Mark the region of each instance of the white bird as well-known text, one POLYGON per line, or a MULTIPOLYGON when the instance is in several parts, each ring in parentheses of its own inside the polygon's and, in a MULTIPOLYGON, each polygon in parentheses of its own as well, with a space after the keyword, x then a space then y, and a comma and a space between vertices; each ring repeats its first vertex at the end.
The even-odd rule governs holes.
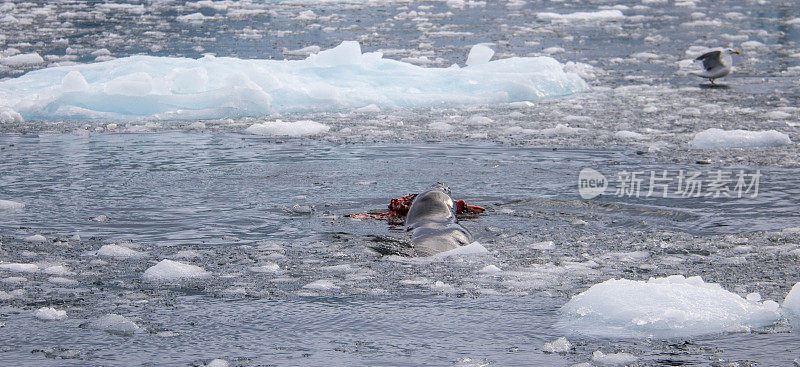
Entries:
POLYGON ((723 51, 719 50, 712 51, 702 54, 694 60, 698 61, 702 60, 704 71, 692 72, 692 74, 705 78, 708 78, 712 85, 715 79, 723 77, 729 74, 732 68, 732 54, 740 54, 739 52, 731 49, 728 49, 723 51))

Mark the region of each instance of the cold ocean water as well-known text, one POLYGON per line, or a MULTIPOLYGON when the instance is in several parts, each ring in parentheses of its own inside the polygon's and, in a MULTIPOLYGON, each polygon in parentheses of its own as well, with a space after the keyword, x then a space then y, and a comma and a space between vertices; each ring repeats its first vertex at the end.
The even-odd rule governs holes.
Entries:
MULTIPOLYGON (((0 3, 0 132, 0 359, 8 365, 487 365, 699 365, 704 366, 791 365, 800 355, 797 322, 783 309, 775 311, 755 296, 781 304, 800 276, 800 160, 797 143, 800 139, 800 9, 792 2, 727 1, 449 2, 11 2, 0 3), (371 249, 409 241, 401 226, 346 215, 385 208, 390 198, 421 191, 438 181, 450 186, 454 198, 487 208, 487 213, 461 221, 479 243, 472 252, 426 260, 382 255, 371 249), (571 319, 564 305, 602 309, 596 297, 572 298, 612 278, 643 281, 673 275, 698 276, 725 289, 697 288, 715 296, 689 298, 680 308, 646 289, 617 306, 619 319, 571 319), (475 73, 463 67, 471 47, 483 42, 495 51, 493 58, 552 56, 570 72, 530 77, 513 66, 483 63, 475 73), (689 73, 692 58, 717 45, 734 48, 736 71, 711 89, 689 73), (303 64, 252 64, 292 81, 251 75, 238 59, 300 60, 350 40, 359 42, 362 53, 381 51, 388 63, 350 52, 303 64), (583 168, 592 168, 607 179, 605 195, 583 200, 577 181, 583 168), (696 172, 703 187, 686 195, 685 177, 696 172), (174 57, 197 58, 213 53, 203 64, 171 65, 174 57), (136 54, 156 56, 145 69, 125 57, 136 54), (666 198, 661 185, 649 192, 651 178, 669 177, 666 198), (116 61, 97 78, 86 68, 116 61), (730 189, 714 198, 715 177, 730 189), (141 106, 153 100, 169 101, 155 111, 141 106), (727 315, 740 304, 748 310, 740 319, 727 315), (747 298, 740 303, 714 304, 727 296, 747 298), (562 350, 550 344, 562 336, 572 345, 562 350), (204 105, 186 105, 185 94, 202 99, 204 105), (402 71, 403 80, 393 80, 386 67, 402 71), (638 191, 630 185, 632 171, 642 180, 638 191), (370 99, 353 99, 370 86, 370 99), (657 310, 643 318, 638 311, 650 306, 657 310), (526 83, 545 83, 546 89, 527 88, 526 83), (431 72, 455 64, 465 69, 431 72), (737 177, 745 183, 738 198, 737 177), (259 85, 243 92, 236 85, 259 85)), ((673 279, 676 294, 690 294, 698 283, 673 279)), ((554 66, 539 58, 530 65, 554 66)))

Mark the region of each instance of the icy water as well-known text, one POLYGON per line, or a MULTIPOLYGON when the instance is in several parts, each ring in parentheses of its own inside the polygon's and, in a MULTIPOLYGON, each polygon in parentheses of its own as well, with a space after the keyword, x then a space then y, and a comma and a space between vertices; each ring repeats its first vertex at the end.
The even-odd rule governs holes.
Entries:
POLYGON ((347 40, 359 40, 365 51, 384 51, 384 57, 430 67, 462 66, 470 46, 487 41, 500 57, 539 55, 590 65, 581 74, 591 89, 573 96, 533 102, 286 114, 202 121, 30 120, 0 123, 0 198, 26 204, 24 208, 0 208, 0 264, 36 264, 36 269, 2 268, 0 277, 0 360, 10 365, 204 365, 219 357, 234 365, 520 365, 565 366, 591 361, 593 351, 633 353, 636 365, 783 366, 800 357, 800 338, 785 318, 763 328, 688 338, 588 338, 556 328, 562 306, 573 296, 606 279, 697 275, 741 296, 754 292, 780 303, 800 277, 800 157, 797 143, 800 139, 800 10, 794 1, 593 1, 589 2, 489 1, 328 3, 302 2, 10 2, 0 3, 0 78, 10 78, 48 66, 95 62, 137 54, 196 57, 206 54, 257 59, 304 59, 307 45, 327 49, 347 40), (379 221, 349 219, 346 214, 385 209, 390 198, 421 191, 438 181, 449 185, 455 198, 488 208, 486 213, 461 222, 489 252, 428 261, 380 255, 370 248, 409 240, 402 228, 379 221), (700 172, 706 183, 716 172, 761 174, 758 195, 722 198, 656 194, 645 197, 651 171, 676 177, 682 172, 700 172), (749 149, 693 149, 689 143, 698 132, 711 128, 779 131, 792 139, 790 144, 749 149), (705 89, 684 63, 704 47, 730 46, 743 52, 733 60, 739 70, 721 81, 726 87, 705 89), (330 128, 308 138, 269 137, 246 132, 251 125, 276 120, 314 120, 330 128), (144 271, 165 258, 201 266, 209 277, 163 284, 144 281, 144 271), (610 181, 605 195, 589 200, 580 199, 577 179, 582 168, 594 168, 610 181), (540 13, 594 12, 618 9, 624 17, 610 20, 553 20, 540 13), (645 179, 640 195, 614 195, 620 172, 640 171, 645 179), (109 313, 122 315, 139 327, 131 333, 100 330, 91 322, 109 313), (565 335, 575 347, 567 353, 547 353, 543 344, 565 335), (64 321, 43 321, 34 315, 43 306, 67 311, 64 321), (19 65, 4 58, 36 51, 43 61, 19 65), (97 251, 112 242, 136 252, 114 257, 97 251), (500 272, 481 272, 490 264, 500 272))

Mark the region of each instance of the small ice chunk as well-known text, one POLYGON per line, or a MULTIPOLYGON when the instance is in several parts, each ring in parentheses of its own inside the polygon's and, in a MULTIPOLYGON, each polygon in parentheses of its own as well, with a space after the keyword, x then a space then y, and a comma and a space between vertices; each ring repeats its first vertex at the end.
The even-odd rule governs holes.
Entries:
POLYGON ((324 291, 328 291, 340 289, 340 287, 334 284, 331 280, 322 279, 306 284, 302 288, 306 289, 324 291))
POLYGON ((42 307, 35 312, 34 315, 37 319, 42 320, 49 321, 62 320, 67 318, 66 311, 62 310, 58 310, 54 308, 50 307, 42 307))
POLYGON ((197 23, 202 22, 207 19, 211 18, 213 17, 208 17, 202 14, 202 13, 197 12, 195 13, 188 14, 184 15, 176 16, 176 20, 180 22, 191 23, 197 23))
POLYGON ((133 250, 127 247, 115 244, 110 244, 104 245, 96 252, 98 256, 115 258, 116 259, 125 259, 142 257, 143 253, 133 250))
POLYGON ((609 354, 605 354, 601 351, 597 351, 593 352, 592 361, 602 366, 622 366, 630 364, 635 362, 639 359, 632 354, 623 352, 619 353, 609 354))
POLYGON ((466 64, 468 66, 479 65, 488 63, 491 59, 495 53, 492 49, 485 45, 481 44, 476 44, 471 48, 467 57, 466 64))
MULTIPOLYGON (((0 106, 0 124, 19 123, 25 122, 21 114, 14 110, 8 107, 0 106)), ((3 200, 6 204, 13 205, 15 207, 7 208, 2 208, 2 204, 0 204, 0 210, 15 209, 20 209, 14 204, 20 204, 15 202, 10 202, 3 200)))
POLYGON ((577 12, 564 14, 545 12, 536 13, 536 16, 540 19, 554 21, 574 21, 578 22, 601 21, 621 20, 625 18, 624 14, 619 10, 601 10, 594 12, 577 12))
POLYGON ((208 367, 227 367, 229 366, 229 362, 227 360, 218 358, 212 360, 205 365, 208 367))
POLYGON ((211 274, 200 267, 175 261, 165 259, 147 269, 142 276, 143 280, 150 282, 167 282, 183 280, 209 277, 211 274))
POLYGON ((35 264, 21 263, 5 263, 0 265, 0 269, 9 271, 13 272, 30 273, 35 273, 39 271, 39 267, 35 264))
POLYGON ((724 130, 716 128, 711 128, 697 134, 689 144, 694 148, 705 149, 738 148, 772 147, 788 145, 792 143, 788 135, 774 130, 762 131, 730 130, 724 130))
POLYGON ((497 274, 502 272, 502 271, 499 267, 490 264, 484 267, 477 272, 480 274, 497 274))
POLYGON ((78 281, 72 279, 61 277, 51 277, 47 280, 51 283, 63 286, 74 286, 79 284, 78 281))
POLYGON ((780 111, 772 111, 765 114, 765 117, 772 120, 783 120, 792 117, 792 115, 786 112, 780 111))
POLYGON ((12 56, 6 57, 0 57, 0 65, 4 65, 12 67, 18 67, 31 66, 38 65, 44 63, 44 59, 37 53, 31 53, 27 54, 20 54, 12 56))
POLYGON ((133 322, 121 315, 115 314, 108 314, 87 323, 90 328, 105 331, 114 334, 132 334, 140 328, 133 322))
POLYGON ((542 241, 544 242, 539 242, 531 244, 530 247, 537 250, 553 250, 555 249, 555 245, 553 241, 542 241))
POLYGON ((430 257, 432 259, 438 259, 456 256, 470 255, 485 254, 489 252, 483 245, 476 241, 464 246, 436 254, 430 257))
POLYGON ((331 130, 329 126, 310 120, 305 120, 293 122, 285 122, 279 120, 253 124, 244 131, 255 135, 276 136, 281 136, 296 137, 317 135, 325 133, 331 130))
POLYGON ((280 269, 279 265, 275 263, 270 262, 265 264, 253 267, 250 267, 250 271, 257 273, 274 273, 279 271, 280 269))
POLYGON ((564 353, 569 352, 573 345, 564 337, 560 337, 550 342, 546 342, 543 347, 543 351, 547 353, 564 353))
MULTIPOLYGON (((0 200, 0 210, 17 210, 25 208, 25 204, 19 202, 7 200, 0 200)), ((2 117, 0 117, 0 123, 4 122, 3 121, 2 117)))
POLYGON ((42 243, 46 242, 46 238, 42 235, 38 234, 34 235, 32 235, 25 238, 24 237, 24 241, 32 243, 42 243))
POLYGON ((53 275, 69 275, 73 274, 69 269, 62 265, 54 265, 56 266, 51 266, 43 269, 42 272, 46 274, 53 275))

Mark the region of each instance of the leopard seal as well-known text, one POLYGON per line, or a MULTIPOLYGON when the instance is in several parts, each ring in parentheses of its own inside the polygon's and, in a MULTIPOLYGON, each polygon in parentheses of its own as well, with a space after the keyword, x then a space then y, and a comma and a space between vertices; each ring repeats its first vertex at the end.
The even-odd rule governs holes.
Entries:
POLYGON ((472 243, 472 236, 469 231, 458 223, 456 204, 449 195, 445 187, 436 187, 416 196, 408 212, 405 222, 406 229, 411 232, 411 243, 414 257, 427 257, 472 243))

